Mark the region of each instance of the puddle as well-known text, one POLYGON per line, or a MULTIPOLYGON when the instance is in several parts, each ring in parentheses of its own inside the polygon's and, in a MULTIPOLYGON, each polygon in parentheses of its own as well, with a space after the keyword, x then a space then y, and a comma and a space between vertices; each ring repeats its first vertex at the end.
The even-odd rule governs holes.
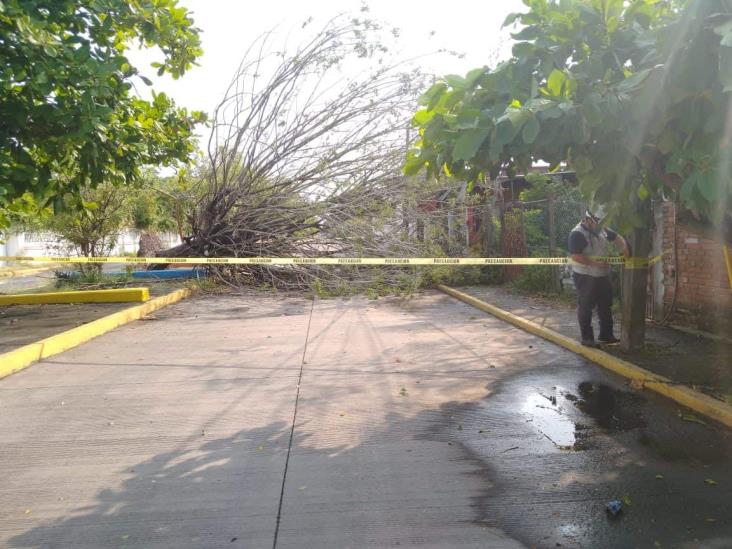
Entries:
MULTIPOLYGON (((584 426, 579 426, 566 414, 566 410, 562 406, 562 396, 558 401, 556 395, 537 393, 530 394, 524 401, 521 410, 523 414, 529 417, 529 421, 533 424, 535 428, 560 449, 569 450, 583 449, 581 443, 584 438, 584 426)), ((561 390, 556 393, 562 394, 561 390)))
POLYGON ((527 396, 521 406, 521 411, 539 432, 549 440, 558 448, 564 450, 584 450, 589 448, 589 439, 592 433, 591 425, 593 421, 577 422, 577 411, 593 419, 594 424, 609 432, 622 432, 645 426, 645 422, 640 410, 641 397, 628 392, 621 391, 604 384, 588 382, 581 382, 578 387, 579 396, 561 387, 553 387, 551 391, 543 392, 538 391, 527 396))
POLYGON ((608 431, 615 432, 627 431, 645 426, 645 421, 641 411, 640 404, 644 401, 641 397, 632 393, 618 390, 602 383, 582 382, 578 387, 581 398, 575 402, 575 406, 584 413, 592 417, 599 426, 608 431))

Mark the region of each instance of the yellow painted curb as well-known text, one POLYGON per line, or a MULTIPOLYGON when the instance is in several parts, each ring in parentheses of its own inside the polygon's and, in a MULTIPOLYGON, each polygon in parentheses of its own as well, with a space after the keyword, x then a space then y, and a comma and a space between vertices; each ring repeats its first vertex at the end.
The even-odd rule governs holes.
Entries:
POLYGON ((183 288, 166 295, 151 300, 146 303, 125 309, 64 332, 0 355, 0 379, 22 370, 37 361, 63 352, 130 322, 137 320, 157 310, 186 298, 194 292, 188 288, 183 288))
POLYGON ((56 292, 25 294, 0 295, 0 306, 15 305, 42 304, 96 303, 143 302, 149 299, 149 289, 144 287, 126 288, 99 290, 56 292))
POLYGON ((444 285, 437 285, 438 289, 468 304, 522 329, 566 348, 622 376, 640 382, 643 386, 667 397, 692 410, 732 427, 732 407, 718 400, 684 386, 676 384, 670 379, 654 373, 598 349, 583 346, 580 342, 526 319, 487 303, 474 297, 444 285))
POLYGON ((29 276, 40 273, 48 271, 52 268, 47 266, 46 267, 34 268, 20 268, 16 269, 10 268, 0 268, 0 279, 7 278, 19 277, 24 276, 29 276))

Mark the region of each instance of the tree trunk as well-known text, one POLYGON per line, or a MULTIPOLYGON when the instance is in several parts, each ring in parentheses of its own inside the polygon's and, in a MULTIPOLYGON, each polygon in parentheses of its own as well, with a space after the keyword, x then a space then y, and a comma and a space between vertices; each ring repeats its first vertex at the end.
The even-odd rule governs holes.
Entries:
MULTIPOLYGON (((643 348, 645 339, 645 330, 648 265, 634 265, 624 269, 623 276, 621 348, 626 351, 637 351, 643 348)), ((628 239, 632 257, 639 258, 648 257, 651 247, 651 234, 649 229, 635 229, 628 239)))

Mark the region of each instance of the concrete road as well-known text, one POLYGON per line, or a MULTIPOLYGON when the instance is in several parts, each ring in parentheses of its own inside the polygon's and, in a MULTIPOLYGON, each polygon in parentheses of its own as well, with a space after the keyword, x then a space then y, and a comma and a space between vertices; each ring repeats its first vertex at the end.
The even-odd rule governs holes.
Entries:
POLYGON ((0 293, 4 294, 21 293, 51 285, 55 280, 53 271, 49 271, 26 276, 21 276, 10 278, 0 278, 0 293))
POLYGON ((623 381, 565 351, 435 292, 409 301, 364 299, 311 301, 302 298, 210 297, 187 301, 115 331, 0 382, 0 547, 346 548, 381 547, 732 547, 732 438, 727 430, 679 417, 677 407, 657 397, 629 389, 623 381), (626 499, 621 517, 610 520, 603 509, 610 499, 626 499))

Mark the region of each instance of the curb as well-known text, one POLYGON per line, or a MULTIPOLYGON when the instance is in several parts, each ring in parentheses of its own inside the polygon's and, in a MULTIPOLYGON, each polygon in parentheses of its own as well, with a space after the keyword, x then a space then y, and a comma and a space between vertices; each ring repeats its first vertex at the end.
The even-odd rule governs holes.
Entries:
POLYGON ((722 423, 732 428, 732 407, 718 400, 687 387, 675 384, 672 380, 649 371, 603 351, 585 346, 573 339, 464 293, 443 285, 437 285, 437 289, 455 298, 524 330, 561 346, 626 378, 640 382, 642 386, 669 398, 682 405, 698 413, 722 423))
POLYGON ((193 294, 193 290, 186 287, 165 295, 151 300, 146 303, 125 309, 72 329, 60 333, 0 355, 0 379, 6 377, 24 369, 38 361, 68 350, 123 325, 139 319, 166 306, 177 302, 193 294))
POLYGON ((99 290, 87 290, 60 292, 54 292, 19 294, 0 295, 0 306, 36 304, 106 303, 129 302, 145 302, 149 300, 149 289, 145 287, 126 288, 99 290))

